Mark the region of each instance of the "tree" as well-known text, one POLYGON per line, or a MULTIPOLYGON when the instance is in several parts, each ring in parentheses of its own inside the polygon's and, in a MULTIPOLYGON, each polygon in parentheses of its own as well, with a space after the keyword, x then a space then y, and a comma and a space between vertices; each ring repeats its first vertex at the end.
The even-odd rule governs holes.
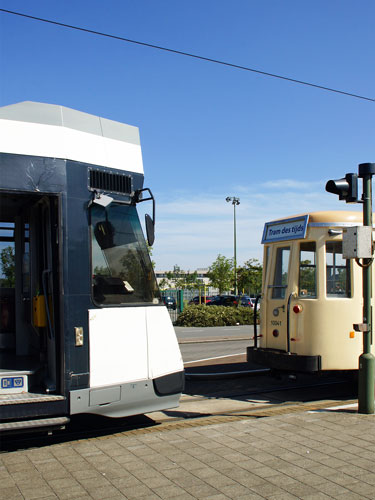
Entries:
POLYGON ((237 270, 238 288, 252 294, 256 294, 261 292, 262 282, 262 274, 263 268, 260 262, 256 259, 250 259, 245 262, 243 266, 239 267, 237 270))
POLYGON ((190 271, 187 271, 182 277, 182 284, 181 288, 186 288, 184 289, 192 290, 198 288, 197 276, 197 272, 190 273, 190 271))
POLYGON ((159 283, 159 288, 162 290, 166 289, 170 287, 169 281, 165 278, 163 278, 159 283))
POLYGON ((2 287, 11 288, 15 288, 15 256, 14 247, 9 246, 0 251, 0 282, 2 287))
POLYGON ((182 272, 180 267, 176 264, 175 264, 173 268, 173 271, 169 271, 166 273, 166 277, 171 284, 177 288, 177 283, 180 278, 182 272))
POLYGON ((219 294, 221 294, 225 291, 230 289, 233 285, 233 259, 229 259, 219 254, 215 261, 211 265, 208 271, 207 276, 210 280, 210 285, 219 289, 219 294))
POLYGON ((197 272, 190 273, 190 271, 186 272, 182 270, 178 265, 174 265, 173 271, 166 272, 166 276, 169 281, 173 282, 175 287, 179 289, 189 289, 191 290, 197 288, 198 284, 197 283, 197 272))

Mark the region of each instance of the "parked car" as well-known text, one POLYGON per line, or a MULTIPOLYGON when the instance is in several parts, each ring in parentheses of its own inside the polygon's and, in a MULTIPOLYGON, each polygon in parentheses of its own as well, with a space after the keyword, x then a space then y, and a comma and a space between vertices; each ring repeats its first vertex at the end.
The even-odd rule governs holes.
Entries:
MULTIPOLYGON (((254 308, 255 306, 256 299, 254 297, 250 297, 246 295, 242 295, 240 296, 241 304, 242 306, 254 308)), ((258 300, 257 310, 258 310, 260 305, 260 304, 258 300)))
POLYGON ((193 297, 189 302, 190 305, 194 304, 195 305, 203 304, 206 303, 207 304, 211 302, 214 298, 214 296, 206 296, 206 300, 205 302, 205 297, 203 296, 199 298, 199 296, 193 297), (200 298, 200 302, 199 300, 200 298))
POLYGON ((216 297, 210 301, 207 305, 213 305, 232 306, 238 306, 238 299, 236 296, 230 295, 222 295, 216 297))
POLYGON ((240 296, 240 302, 241 306, 248 307, 254 308, 254 303, 250 297, 246 296, 240 296))
POLYGON ((164 296, 162 297, 162 301, 166 306, 167 308, 171 309, 176 310, 177 304, 176 305, 176 300, 174 297, 168 296, 164 296))
MULTIPOLYGON (((255 298, 251 298, 252 305, 253 309, 255 306, 256 300, 255 298)), ((258 300, 257 309, 258 311, 260 307, 260 300, 258 300)))

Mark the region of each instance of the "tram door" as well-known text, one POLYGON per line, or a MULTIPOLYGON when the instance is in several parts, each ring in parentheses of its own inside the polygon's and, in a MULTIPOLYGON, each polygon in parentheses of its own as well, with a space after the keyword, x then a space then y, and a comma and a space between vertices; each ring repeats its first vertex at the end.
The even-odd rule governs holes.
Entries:
POLYGON ((58 197, 44 195, 1 193, 0 215, 0 295, 1 317, 0 350, 1 373, 10 374, 1 381, 4 391, 13 384, 12 374, 20 372, 28 376, 23 389, 28 391, 47 392, 54 392, 57 387, 56 341, 58 328, 58 216, 58 197))
POLYGON ((265 323, 266 327, 262 334, 266 336, 266 347, 270 347, 279 350, 286 351, 288 347, 287 337, 288 309, 288 300, 291 294, 290 283, 290 274, 291 244, 288 242, 284 242, 279 246, 271 246, 272 253, 269 265, 270 269, 268 275, 268 285, 266 282, 267 306, 265 313, 266 314, 265 323))

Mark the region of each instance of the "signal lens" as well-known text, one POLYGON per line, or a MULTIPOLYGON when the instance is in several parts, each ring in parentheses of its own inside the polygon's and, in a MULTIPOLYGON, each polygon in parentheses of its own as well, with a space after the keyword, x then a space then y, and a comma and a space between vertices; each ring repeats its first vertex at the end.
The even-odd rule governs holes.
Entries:
POLYGON ((302 306, 299 304, 295 305, 293 308, 293 312, 297 314, 301 312, 302 312, 302 306))
POLYGON ((279 336, 279 332, 276 328, 272 333, 274 337, 278 337, 279 336))

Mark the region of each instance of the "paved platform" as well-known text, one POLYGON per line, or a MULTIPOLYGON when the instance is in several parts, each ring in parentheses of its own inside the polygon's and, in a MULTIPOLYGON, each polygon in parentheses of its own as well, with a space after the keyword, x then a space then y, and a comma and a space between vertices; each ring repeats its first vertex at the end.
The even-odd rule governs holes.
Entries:
POLYGON ((247 419, 213 425, 182 424, 170 430, 159 431, 155 428, 62 443, 48 446, 0 454, 0 499, 87 500, 154 499, 257 500, 261 499, 280 500, 303 499, 307 500, 334 499, 347 500, 375 498, 375 415, 358 415, 355 405, 313 412, 300 412, 257 419, 247 419))

